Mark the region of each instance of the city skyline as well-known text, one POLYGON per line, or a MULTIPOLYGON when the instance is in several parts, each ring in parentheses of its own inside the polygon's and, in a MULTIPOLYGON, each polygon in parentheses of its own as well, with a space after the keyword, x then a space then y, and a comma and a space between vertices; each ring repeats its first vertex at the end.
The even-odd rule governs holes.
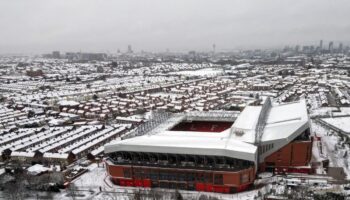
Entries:
POLYGON ((221 1, 220 3, 208 1, 178 1, 174 2, 153 0, 146 3, 141 1, 121 1, 117 2, 105 1, 101 3, 93 0, 89 1, 75 1, 67 3, 66 1, 47 1, 35 0, 30 2, 22 1, 10 2, 1 0, 0 17, 1 32, 0 53, 40 53, 49 52, 55 49, 65 52, 74 51, 110 52, 125 51, 130 43, 134 47, 134 52, 143 51, 164 52, 167 48, 171 51, 180 51, 185 52, 190 50, 207 51, 212 50, 212 44, 216 44, 216 51, 229 50, 263 48, 274 48, 298 44, 317 45, 320 40, 348 43, 350 39, 347 33, 350 31, 350 25, 347 21, 349 2, 345 1, 337 2, 311 0, 306 2, 296 2, 288 0, 279 2, 269 0, 261 2, 255 0, 247 1, 221 1))

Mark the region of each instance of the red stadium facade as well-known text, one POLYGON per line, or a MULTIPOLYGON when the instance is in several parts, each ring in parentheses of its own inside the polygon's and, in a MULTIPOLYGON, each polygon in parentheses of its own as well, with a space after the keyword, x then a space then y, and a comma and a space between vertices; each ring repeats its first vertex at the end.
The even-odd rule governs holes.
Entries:
POLYGON ((239 170, 225 169, 223 168, 219 169, 199 167, 191 167, 155 166, 147 166, 145 165, 139 166, 115 163, 110 161, 106 161, 107 169, 113 183, 123 186, 148 187, 156 187, 189 190, 193 190, 210 192, 231 193, 243 191, 251 185, 255 178, 255 170, 254 166, 243 168, 239 170))

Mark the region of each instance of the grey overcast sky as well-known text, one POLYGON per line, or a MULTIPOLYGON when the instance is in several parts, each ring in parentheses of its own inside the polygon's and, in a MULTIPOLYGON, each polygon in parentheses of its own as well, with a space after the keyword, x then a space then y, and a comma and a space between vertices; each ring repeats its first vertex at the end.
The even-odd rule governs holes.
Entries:
POLYGON ((218 50, 257 48, 264 48, 288 45, 303 44, 317 44, 320 39, 339 41, 350 41, 350 0, 344 0, 0 0, 0 53, 36 53, 51 52, 52 50, 71 51, 115 52, 119 49, 125 51, 129 43, 137 51, 165 51, 168 47, 169 51, 211 50, 212 44, 216 44, 218 50))

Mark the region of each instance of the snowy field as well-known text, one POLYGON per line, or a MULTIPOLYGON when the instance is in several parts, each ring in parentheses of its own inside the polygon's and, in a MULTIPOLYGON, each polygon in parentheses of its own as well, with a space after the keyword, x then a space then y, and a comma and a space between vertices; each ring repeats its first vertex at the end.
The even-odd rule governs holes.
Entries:
POLYGON ((334 126, 348 133, 350 133, 350 117, 339 117, 335 118, 323 118, 322 120, 333 126, 334 126))
POLYGON ((340 107, 340 112, 333 112, 333 115, 336 116, 350 115, 350 107, 340 107))
POLYGON ((314 156, 319 156, 324 159, 329 159, 330 163, 330 166, 339 167, 343 167, 348 179, 350 178, 350 169, 349 165, 350 161, 350 157, 348 156, 348 152, 350 152, 350 148, 348 144, 346 144, 346 139, 341 137, 337 134, 325 127, 314 121, 312 121, 311 124, 311 129, 313 133, 317 136, 323 138, 321 139, 322 147, 322 152, 324 152, 320 155, 315 155, 314 153, 314 156))

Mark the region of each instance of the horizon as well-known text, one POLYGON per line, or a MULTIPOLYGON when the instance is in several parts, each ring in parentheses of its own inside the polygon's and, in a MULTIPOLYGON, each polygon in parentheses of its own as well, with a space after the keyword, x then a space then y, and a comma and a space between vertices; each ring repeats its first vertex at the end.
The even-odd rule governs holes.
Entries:
POLYGON ((0 54, 34 54, 45 53, 57 50, 64 52, 117 52, 118 48, 122 53, 127 49, 127 45, 132 45, 134 51, 165 52, 168 48, 170 52, 210 51, 215 43, 217 51, 259 49, 283 48, 284 46, 307 45, 318 45, 319 40, 323 40, 325 46, 327 41, 343 41, 345 46, 349 43, 350 24, 347 20, 350 16, 348 10, 350 2, 346 1, 311 0, 304 2, 295 2, 291 0, 278 1, 268 0, 261 2, 257 0, 241 1, 236 0, 232 1, 223 0, 219 2, 187 0, 171 1, 152 0, 145 2, 137 0, 116 2, 112 1, 81 0, 71 1, 46 1, 42 0, 24 1, 9 1, 1 0, 0 15, 1 36, 0 49, 0 54))
MULTIPOLYGON (((61 53, 104 53, 112 55, 122 53, 127 53, 127 46, 124 48, 117 48, 113 51, 107 50, 101 51, 97 51, 91 50, 91 51, 79 49, 80 50, 65 50, 63 51, 59 49, 54 49, 46 51, 38 52, 9 52, 11 53, 0 52, 0 56, 12 55, 19 56, 50 54, 54 51, 58 51, 61 53)), ((311 46, 318 47, 320 41, 319 39, 318 43, 314 41, 315 42, 307 42, 299 44, 282 44, 274 46, 261 48, 257 47, 253 48, 236 48, 218 49, 216 46, 216 53, 231 53, 245 51, 261 50, 265 51, 272 50, 281 50, 286 47, 293 48, 297 46, 301 48, 304 46, 311 46)), ((190 51, 194 51, 198 53, 208 53, 212 52, 212 48, 202 49, 189 49, 183 50, 171 51, 171 49, 167 49, 158 51, 154 51, 141 49, 136 49, 131 45, 133 49, 133 53, 151 53, 155 54, 162 53, 172 53, 185 54, 190 51)), ((323 49, 327 49, 329 42, 333 42, 336 49, 341 42, 345 47, 350 45, 350 41, 339 41, 327 40, 323 40, 323 49)))

